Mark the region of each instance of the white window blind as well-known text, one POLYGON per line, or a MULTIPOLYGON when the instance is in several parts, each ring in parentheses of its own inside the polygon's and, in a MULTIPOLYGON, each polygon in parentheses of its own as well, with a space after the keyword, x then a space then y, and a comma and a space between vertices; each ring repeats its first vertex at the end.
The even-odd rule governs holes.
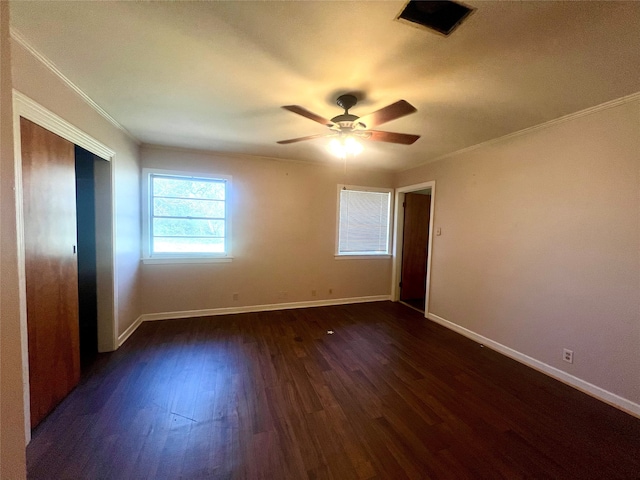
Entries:
POLYGON ((390 217, 391 191, 376 191, 341 188, 339 192, 339 229, 337 255, 386 255, 390 253, 390 217))

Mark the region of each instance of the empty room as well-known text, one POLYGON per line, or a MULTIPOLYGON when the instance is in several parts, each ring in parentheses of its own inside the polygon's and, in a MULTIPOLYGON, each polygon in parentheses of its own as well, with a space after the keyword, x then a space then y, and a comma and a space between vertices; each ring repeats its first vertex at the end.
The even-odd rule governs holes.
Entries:
POLYGON ((640 3, 635 1, 0 1, 1 105, 0 474, 1 479, 470 479, 485 478, 640 479, 640 3))

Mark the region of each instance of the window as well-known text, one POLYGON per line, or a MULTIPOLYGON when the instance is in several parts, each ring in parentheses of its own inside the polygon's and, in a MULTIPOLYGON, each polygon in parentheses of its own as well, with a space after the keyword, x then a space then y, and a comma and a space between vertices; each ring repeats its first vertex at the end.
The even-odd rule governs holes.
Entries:
POLYGON ((169 261, 200 260, 230 259, 230 226, 228 200, 231 177, 225 176, 191 175, 186 173, 151 169, 143 169, 143 197, 146 202, 146 211, 143 232, 144 237, 143 258, 147 263, 165 263, 169 261))
POLYGON ((350 187, 338 185, 338 217, 337 256, 390 255, 390 244, 391 190, 362 187, 350 187))

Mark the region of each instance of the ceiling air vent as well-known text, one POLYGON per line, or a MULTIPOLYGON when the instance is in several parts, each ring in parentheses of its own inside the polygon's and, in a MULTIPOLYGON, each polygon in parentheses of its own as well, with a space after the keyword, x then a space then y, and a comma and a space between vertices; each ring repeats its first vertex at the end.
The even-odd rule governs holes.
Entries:
POLYGON ((410 0, 398 16, 397 20, 407 22, 413 26, 423 27, 430 30, 435 31, 445 36, 450 35, 475 9, 453 1, 445 0, 430 1, 420 0, 410 0))

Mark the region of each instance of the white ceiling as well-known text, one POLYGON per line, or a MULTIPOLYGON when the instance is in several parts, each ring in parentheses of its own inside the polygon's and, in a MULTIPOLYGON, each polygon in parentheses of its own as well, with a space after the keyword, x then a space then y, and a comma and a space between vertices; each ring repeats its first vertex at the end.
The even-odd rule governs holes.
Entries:
POLYGON ((467 1, 477 11, 448 38, 394 21, 404 1, 162 2, 74 2, 36 1, 11 3, 12 26, 25 40, 138 139, 145 143, 330 163, 325 139, 280 146, 275 141, 325 132, 325 127, 278 107, 295 103, 329 119, 342 112, 334 103, 338 94, 356 91, 362 100, 350 113, 361 116, 403 98, 419 109, 416 113, 378 127, 383 130, 422 135, 413 146, 367 142, 359 163, 398 171, 430 161, 443 155, 608 101, 640 91, 640 2, 552 1, 467 1))

